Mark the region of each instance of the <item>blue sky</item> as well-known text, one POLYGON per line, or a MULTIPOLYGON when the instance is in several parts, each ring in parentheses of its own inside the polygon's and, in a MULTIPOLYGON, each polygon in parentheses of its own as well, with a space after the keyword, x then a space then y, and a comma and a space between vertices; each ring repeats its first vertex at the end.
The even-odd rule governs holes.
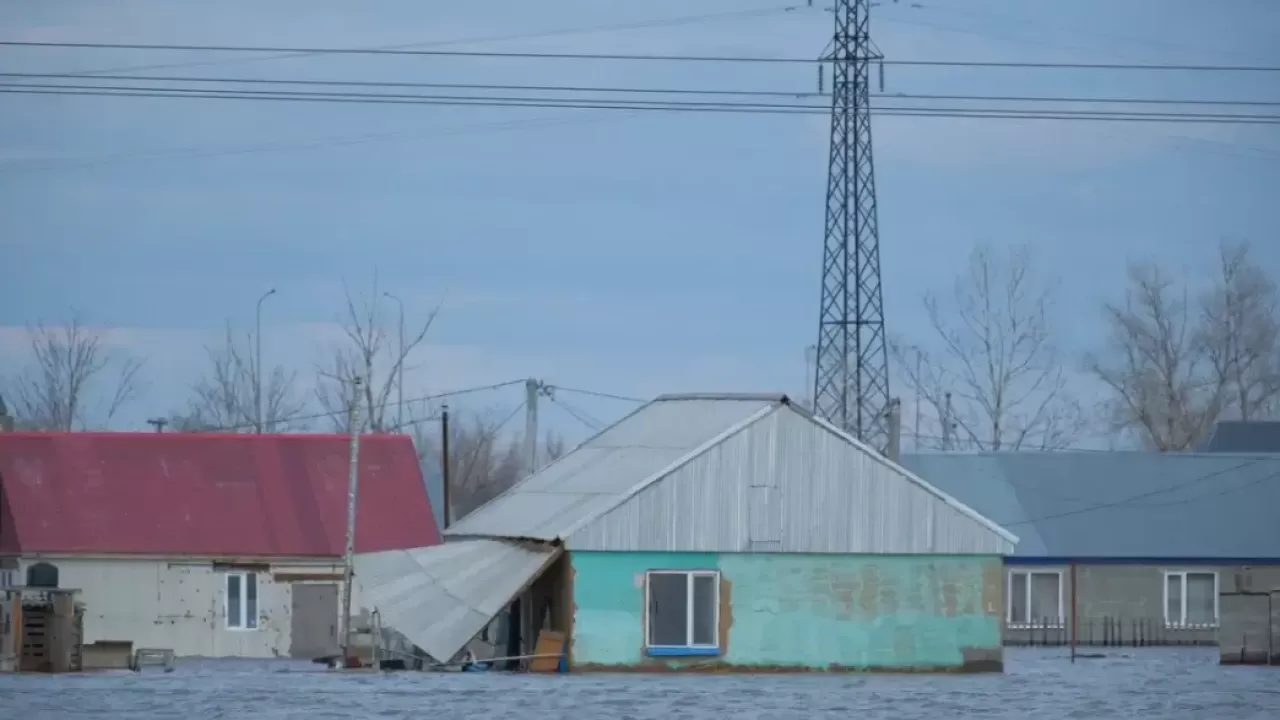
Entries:
MULTIPOLYGON (((73 310, 103 328, 121 350, 148 357, 149 392, 121 420, 124 427, 183 404, 185 390, 200 372, 201 349, 228 319, 248 330, 257 296, 275 286, 265 314, 266 360, 309 370, 341 320, 343 283, 367 288, 376 269, 381 287, 404 298, 411 323, 444 299, 414 390, 428 392, 528 376, 634 397, 670 391, 779 390, 804 395, 804 347, 815 339, 828 127, 827 118, 249 102, 0 95, 0 349, 6 368, 23 362, 22 325, 65 322, 73 310)), ((1279 270, 1280 131, 1275 127, 1040 122, 883 117, 874 126, 887 323, 894 335, 928 338, 921 297, 945 286, 977 243, 1030 245, 1043 272, 1059 279, 1062 344, 1080 353, 1099 341, 1099 302, 1121 291, 1126 260, 1155 258, 1180 273, 1208 265, 1219 239, 1249 238, 1263 263, 1279 270)), ((356 47, 416 44, 491 51, 665 53, 808 57, 818 55, 831 33, 829 12, 778 2, 452 2, 280 0, 66 2, 11 0, 0 6, 0 37, 10 40, 356 47)), ((1024 0, 935 0, 876 7, 875 42, 892 59, 1241 64, 1280 65, 1280 4, 1267 0, 1024 0)), ((130 51, 0 48, 0 63, 13 72, 76 72, 219 59, 217 64, 148 71, 198 76, 718 88, 813 91, 817 77, 806 66, 645 64, 349 56, 276 59, 130 51)), ((907 93, 1129 96, 1280 100, 1274 75, 1146 74, 890 66, 885 91, 907 93)), ((602 420, 617 417, 627 404, 574 400, 602 420)), ((501 411, 521 401, 516 388, 479 401, 501 411)), ((575 437, 586 430, 553 413, 548 420, 575 437)))

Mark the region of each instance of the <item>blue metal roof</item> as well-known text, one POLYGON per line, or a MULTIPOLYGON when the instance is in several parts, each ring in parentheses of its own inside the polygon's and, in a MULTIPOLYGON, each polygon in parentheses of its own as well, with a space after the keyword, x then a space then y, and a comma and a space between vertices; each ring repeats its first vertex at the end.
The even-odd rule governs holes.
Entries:
POLYGON ((1040 453, 904 454, 902 465, 1021 537, 1014 555, 1028 557, 1126 558, 1280 558, 1280 454, 1101 452, 1044 452, 1040 453))
POLYGON ((1206 452, 1249 453, 1280 453, 1280 421, 1221 421, 1216 426, 1212 435, 1199 449, 1206 452))

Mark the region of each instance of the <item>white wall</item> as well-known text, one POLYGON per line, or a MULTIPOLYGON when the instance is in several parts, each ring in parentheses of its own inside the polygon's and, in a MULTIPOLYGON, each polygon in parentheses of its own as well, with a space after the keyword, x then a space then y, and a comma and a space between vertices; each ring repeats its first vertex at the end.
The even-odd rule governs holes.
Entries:
MULTIPOLYGON (((214 570, 212 561, 120 558, 41 558, 59 567, 59 586, 80 590, 78 601, 84 604, 84 643, 106 640, 132 641, 135 648, 171 649, 178 656, 261 658, 288 657, 291 641, 292 582, 275 582, 274 573, 342 574, 341 563, 328 560, 272 562, 270 572, 258 573, 258 628, 251 630, 226 629, 224 615, 226 573, 214 570)), ((360 608, 358 584, 353 595, 353 607, 360 608)), ((38 560, 23 558, 22 578, 28 566, 38 560)))

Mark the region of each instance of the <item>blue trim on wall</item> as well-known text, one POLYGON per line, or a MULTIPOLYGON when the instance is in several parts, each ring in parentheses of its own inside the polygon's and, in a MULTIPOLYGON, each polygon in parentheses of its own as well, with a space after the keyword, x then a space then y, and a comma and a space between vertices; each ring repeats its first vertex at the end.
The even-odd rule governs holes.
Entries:
POLYGON ((1006 565, 1069 565, 1073 563, 1086 565, 1180 565, 1203 566, 1207 565, 1218 566, 1232 565, 1249 566, 1269 566, 1280 565, 1280 558, 1211 558, 1199 557, 1195 558, 1179 557, 1086 557, 1044 556, 1040 557, 1028 556, 1008 556, 1004 559, 1006 565))
POLYGON ((718 656, 720 652, 719 648, 713 647, 650 647, 646 649, 646 654, 653 657, 673 657, 696 656, 718 656))

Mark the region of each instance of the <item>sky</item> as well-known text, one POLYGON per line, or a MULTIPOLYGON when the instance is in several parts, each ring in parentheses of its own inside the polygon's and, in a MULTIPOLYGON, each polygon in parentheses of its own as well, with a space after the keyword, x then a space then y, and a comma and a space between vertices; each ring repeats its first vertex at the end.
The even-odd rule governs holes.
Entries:
MULTIPOLYGON (((663 392, 776 391, 807 395, 804 348, 816 341, 829 120, 824 117, 0 95, 0 374, 12 374, 30 359, 23 328, 78 319, 100 329, 115 351, 146 360, 146 391, 113 424, 122 430, 181 407, 204 368, 204 349, 229 321, 240 333, 252 329, 256 299, 274 287, 263 308, 264 360, 305 374, 337 339, 347 290, 368 295, 373 282, 402 299, 410 326, 442 308, 410 377, 407 397, 533 376, 558 386, 644 399, 663 392)), ((1279 270, 1280 127, 877 117, 873 126, 887 328, 896 337, 929 341, 924 294, 945 290, 974 247, 1027 245, 1044 277, 1056 281, 1059 343, 1077 355, 1101 340, 1100 303, 1122 293, 1126 262, 1156 259, 1175 272, 1193 274, 1210 264, 1221 239, 1248 239, 1262 265, 1279 270)), ((0 40, 362 48, 398 45, 501 52, 624 53, 817 57, 831 36, 831 15, 822 8, 760 0, 632 3, 555 0, 540 3, 289 0, 258 2, 8 0, 0 4, 0 40)), ((874 40, 888 59, 1109 63, 1280 65, 1280 5, 1270 0, 931 0, 886 2, 873 9, 874 40)), ((224 77, 815 91, 817 75, 808 65, 647 63, 335 55, 294 57, 122 50, 0 47, 0 64, 9 72, 80 72, 142 67, 137 73, 224 77)), ((1275 76, 890 66, 885 71, 886 93, 1280 99, 1275 76)), ((542 421, 573 439, 635 407, 624 401, 574 395, 572 404, 597 420, 587 424, 549 403, 542 421)), ((467 402, 504 415, 522 402, 521 387, 473 395, 467 402)), ((383 320, 394 327, 398 305, 380 298, 383 320)))

